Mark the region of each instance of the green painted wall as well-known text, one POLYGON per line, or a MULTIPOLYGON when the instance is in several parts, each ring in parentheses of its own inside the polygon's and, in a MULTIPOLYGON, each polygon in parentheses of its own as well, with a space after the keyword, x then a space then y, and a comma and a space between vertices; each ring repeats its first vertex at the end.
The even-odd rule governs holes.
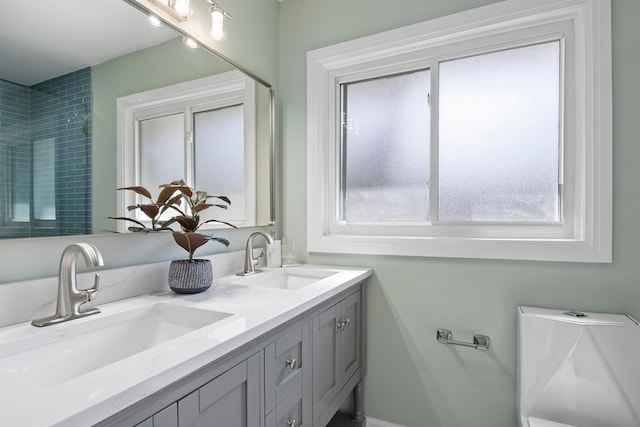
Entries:
MULTIPOLYGON (((211 74, 227 68, 212 64, 208 56, 201 50, 190 52, 183 48, 179 40, 140 55, 131 55, 94 67, 93 74, 95 118, 93 124, 96 137, 93 144, 94 231, 98 233, 115 229, 115 223, 104 218, 115 213, 116 157, 115 101, 116 97, 211 74), (127 76, 127 83, 123 83, 122 76, 127 76)), ((142 263, 175 259, 185 254, 174 242, 170 234, 146 235, 126 235, 98 234, 87 236, 6 240, 0 241, 0 284, 57 275, 60 255, 67 245, 79 241, 93 243, 101 250, 107 267, 117 267, 142 263)), ((228 27, 229 37, 213 46, 238 63, 267 82, 274 82, 277 78, 277 31, 278 1, 248 0, 234 0, 233 4, 220 3, 235 17, 228 27)), ((237 230, 222 230, 218 233, 232 241, 228 250, 241 250, 251 229, 237 230)), ((223 245, 209 244, 197 251, 202 255, 226 251, 223 245)))
POLYGON ((373 267, 375 274, 369 284, 367 324, 368 370, 366 380, 366 411, 370 416, 413 427, 512 427, 516 426, 516 306, 526 305, 628 313, 640 319, 640 231, 636 224, 637 213, 640 208, 640 169, 636 166, 640 155, 636 126, 640 113, 640 55, 639 2, 619 0, 613 2, 614 144, 614 262, 610 264, 591 264, 367 256, 337 256, 306 254, 306 162, 306 116, 306 51, 491 3, 487 0, 453 0, 445 1, 399 0, 391 3, 383 0, 285 0, 280 7, 279 123, 282 135, 284 171, 284 236, 294 238, 299 256, 309 262, 373 267), (438 327, 451 328, 456 339, 471 340, 474 333, 488 334, 492 340, 490 351, 484 352, 438 344, 434 336, 438 327))

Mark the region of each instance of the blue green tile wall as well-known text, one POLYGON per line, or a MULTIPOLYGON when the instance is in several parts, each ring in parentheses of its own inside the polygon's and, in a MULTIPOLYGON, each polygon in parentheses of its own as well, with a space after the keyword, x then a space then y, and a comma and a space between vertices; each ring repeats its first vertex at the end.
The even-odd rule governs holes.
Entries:
POLYGON ((0 237, 22 237, 29 228, 29 222, 15 221, 14 217, 28 217, 30 198, 31 175, 30 170, 31 155, 29 137, 30 108, 29 101, 30 88, 0 79, 0 237))
POLYGON ((86 68, 36 84, 28 88, 8 82, 1 82, 0 93, 0 175, 5 183, 0 188, 0 200, 2 205, 0 237, 37 237, 41 236, 86 234, 91 232, 91 68, 86 68), (15 206, 23 206, 28 205, 28 221, 17 221, 15 206), (46 167, 42 159, 52 159, 46 167))

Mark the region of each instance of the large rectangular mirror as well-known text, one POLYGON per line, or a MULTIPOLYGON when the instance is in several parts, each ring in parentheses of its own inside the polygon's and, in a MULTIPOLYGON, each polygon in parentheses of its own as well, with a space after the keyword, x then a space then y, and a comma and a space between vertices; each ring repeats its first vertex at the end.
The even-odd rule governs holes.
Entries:
POLYGON ((274 219, 273 180, 273 93, 269 85, 204 48, 187 48, 183 42, 183 34, 165 26, 153 27, 144 13, 122 0, 43 2, 36 0, 23 0, 3 4, 3 15, 28 18, 29 25, 22 19, 9 19, 0 29, 0 170, 0 239, 100 233, 117 228, 117 224, 106 217, 118 215, 117 185, 140 185, 144 178, 138 169, 128 175, 122 172, 126 160, 138 167, 144 160, 138 155, 142 143, 158 152, 163 137, 174 134, 169 140, 182 149, 182 163, 171 179, 185 179, 198 188, 214 194, 232 193, 232 206, 242 206, 226 218, 240 226, 260 226, 272 224, 274 219), (185 121, 168 131, 142 116, 154 113, 156 118, 168 116, 171 105, 132 112, 131 128, 118 127, 118 99, 141 99, 150 94, 168 91, 173 93, 182 86, 198 93, 198 84, 211 86, 228 80, 231 75, 244 82, 245 91, 231 103, 209 100, 186 110, 196 118, 187 126, 185 121), (118 148, 127 134, 140 134, 140 129, 146 129, 142 140, 133 139, 133 157, 118 148), (204 175, 194 173, 194 168, 218 172, 204 175), (193 150, 193 135, 198 132, 201 137, 193 150), (230 134, 240 143, 233 149, 230 134), (235 179, 231 184, 218 181, 230 177, 235 179))

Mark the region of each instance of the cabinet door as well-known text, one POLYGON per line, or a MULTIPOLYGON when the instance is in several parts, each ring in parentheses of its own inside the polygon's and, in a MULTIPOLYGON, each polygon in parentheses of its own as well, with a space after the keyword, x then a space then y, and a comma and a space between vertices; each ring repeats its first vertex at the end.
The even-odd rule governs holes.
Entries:
POLYGON ((180 427, 259 427, 260 423, 260 362, 259 353, 244 361, 185 397, 178 402, 178 418, 180 427))
POLYGON ((326 310, 314 318, 312 322, 312 338, 313 392, 313 414, 314 422, 324 412, 331 403, 339 388, 339 344, 338 337, 339 303, 326 310))
POLYGON ((360 358, 361 348, 360 344, 361 326, 360 314, 361 310, 360 303, 361 305, 360 291, 358 293, 351 295, 341 302, 341 306, 340 321, 343 326, 339 327, 340 351, 340 371, 339 380, 340 388, 356 372, 360 365, 360 358))
POLYGON ((312 328, 313 382, 313 418, 315 423, 321 417, 347 382, 357 371, 361 364, 361 291, 347 297, 313 319, 312 328))
POLYGON ((144 421, 136 425, 135 427, 178 427, 177 403, 175 403, 148 418, 144 421))

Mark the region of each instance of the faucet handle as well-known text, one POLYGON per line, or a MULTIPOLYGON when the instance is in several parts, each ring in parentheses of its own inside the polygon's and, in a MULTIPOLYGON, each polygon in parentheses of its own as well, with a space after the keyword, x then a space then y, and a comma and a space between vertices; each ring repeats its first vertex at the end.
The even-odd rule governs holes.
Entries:
POLYGON ((100 310, 96 307, 79 307, 84 304, 91 302, 95 297, 99 289, 100 275, 96 273, 95 275, 94 286, 90 288, 79 290, 79 295, 83 296, 85 300, 80 302, 73 313, 72 318, 80 317, 92 314, 100 313, 100 310))
POLYGON ((254 265, 256 266, 260 264, 264 258, 265 254, 264 250, 262 250, 258 256, 259 257, 254 258, 253 261, 254 265))
POLYGON ((87 302, 88 302, 92 301, 94 297, 98 292, 99 290, 100 276, 97 272, 95 275, 94 286, 83 291, 86 293, 87 298, 87 302))

